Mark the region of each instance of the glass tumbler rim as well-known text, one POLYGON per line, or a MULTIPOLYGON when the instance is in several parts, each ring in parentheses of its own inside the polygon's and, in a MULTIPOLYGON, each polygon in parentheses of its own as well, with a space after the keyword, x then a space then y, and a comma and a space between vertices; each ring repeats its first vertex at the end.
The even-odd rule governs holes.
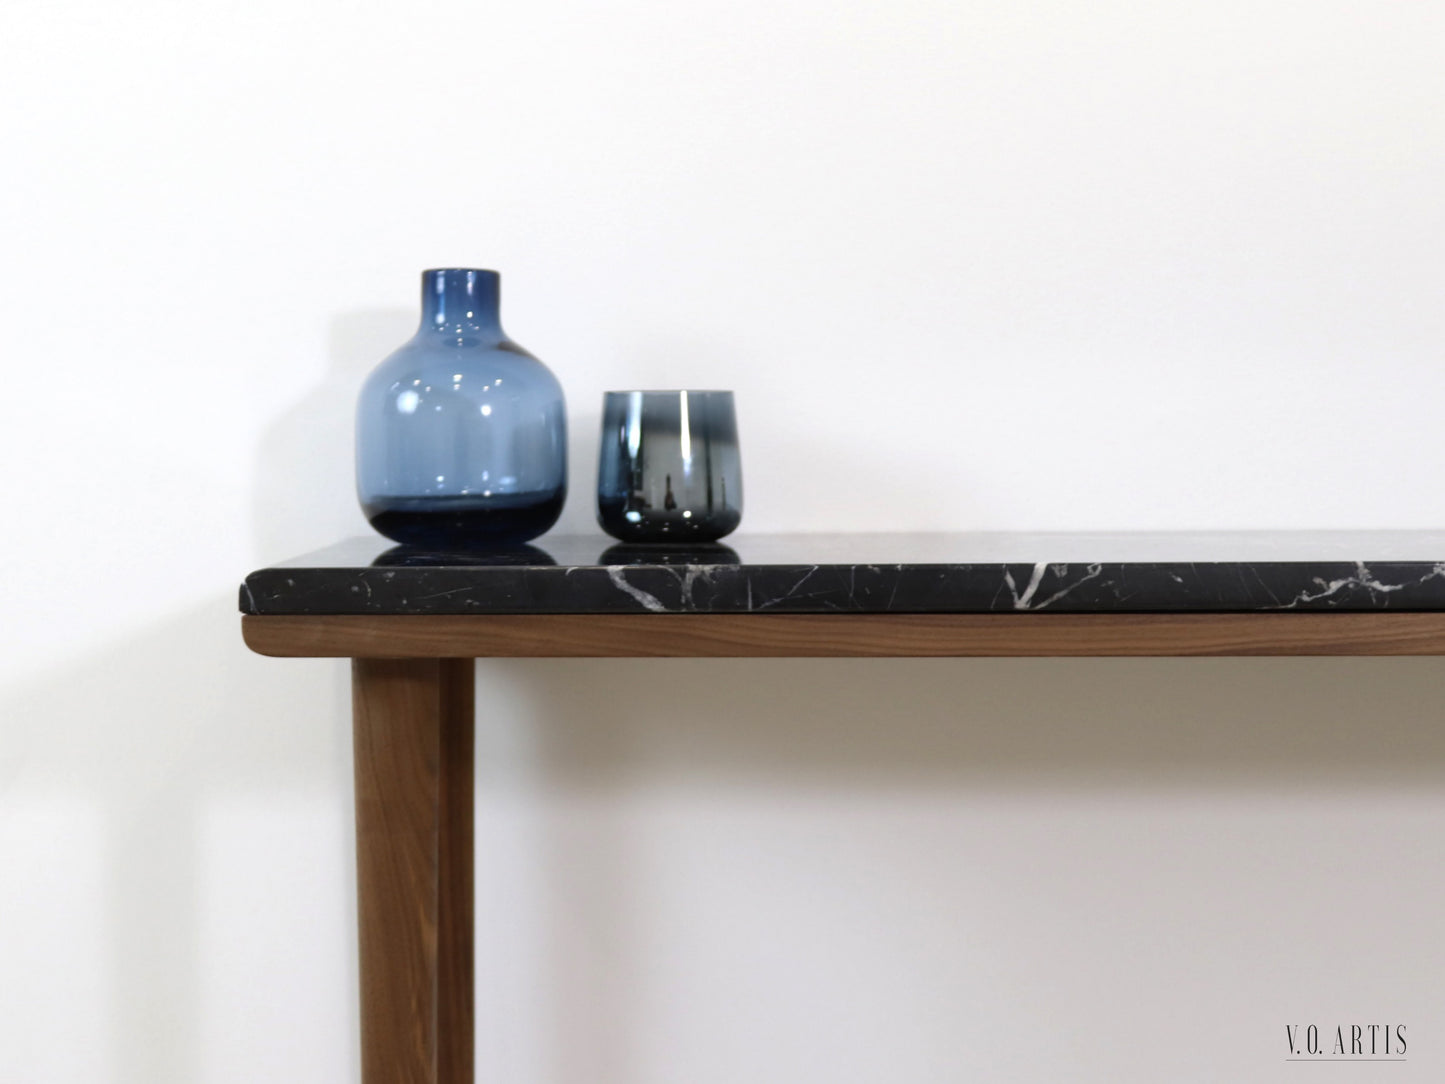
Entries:
POLYGON ((603 393, 603 397, 619 395, 733 395, 730 389, 721 389, 721 387, 633 387, 633 389, 621 390, 612 390, 603 393))

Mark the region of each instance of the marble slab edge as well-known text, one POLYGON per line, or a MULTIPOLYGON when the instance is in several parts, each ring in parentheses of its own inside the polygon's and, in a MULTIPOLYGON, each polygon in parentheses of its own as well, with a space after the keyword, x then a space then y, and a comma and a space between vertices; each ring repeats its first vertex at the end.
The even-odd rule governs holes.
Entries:
POLYGON ((467 567, 463 566, 326 568, 282 567, 252 572, 240 589, 240 610, 252 615, 354 615, 704 613, 1066 613, 1445 610, 1445 562, 1267 562, 1031 564, 628 565, 467 567))

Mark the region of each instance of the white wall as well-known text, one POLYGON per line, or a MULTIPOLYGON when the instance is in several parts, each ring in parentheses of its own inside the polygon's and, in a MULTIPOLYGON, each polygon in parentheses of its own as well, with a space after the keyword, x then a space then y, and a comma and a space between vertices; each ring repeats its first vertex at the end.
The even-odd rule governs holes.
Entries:
MULTIPOLYGON (((737 389, 749 494, 744 530, 1440 527, 1445 286, 1445 6, 1438 3, 548 3, 8 3, 0 12, 0 306, 6 395, 0 738, 0 1081, 141 1084, 357 1078, 345 664, 259 660, 239 643, 234 587, 246 570, 366 530, 350 491, 350 408, 363 373, 412 330, 421 267, 474 264, 503 270, 506 326, 563 378, 574 419, 574 493, 562 529, 587 532, 598 400, 604 387, 718 385, 737 389)), ((1442 1079, 1445 784, 1439 661, 1122 661, 482 663, 479 732, 479 1080, 515 1083, 1290 1080, 1314 1070, 1284 1063, 1286 1024, 1406 1023, 1412 1046, 1392 1079, 1442 1079)))

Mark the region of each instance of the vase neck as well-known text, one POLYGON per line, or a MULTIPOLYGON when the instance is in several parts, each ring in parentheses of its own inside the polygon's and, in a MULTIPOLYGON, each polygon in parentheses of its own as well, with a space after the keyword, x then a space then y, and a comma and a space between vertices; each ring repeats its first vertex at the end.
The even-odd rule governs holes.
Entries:
POLYGON ((500 276, 495 271, 470 269, 425 270, 422 275, 422 308, 421 333, 434 332, 457 334, 465 333, 501 336, 499 313, 500 276))

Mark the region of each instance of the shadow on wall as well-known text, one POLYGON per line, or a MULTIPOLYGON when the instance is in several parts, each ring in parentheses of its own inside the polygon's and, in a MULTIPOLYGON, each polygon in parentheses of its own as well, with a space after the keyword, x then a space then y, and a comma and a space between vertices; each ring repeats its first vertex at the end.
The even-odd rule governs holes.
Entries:
POLYGON ((1426 658, 1302 659, 696 660, 510 660, 503 665, 527 677, 548 775, 560 784, 596 786, 696 777, 714 783, 820 782, 862 786, 1203 788, 1437 784, 1445 780, 1445 728, 1439 727, 1440 660, 1426 658))
MULTIPOLYGON (((656 961, 658 933, 649 924, 683 921, 648 894, 657 885, 659 852, 639 836, 635 803, 670 794, 657 809, 711 810, 688 821, 694 834, 666 837, 705 866, 714 847, 721 863, 741 809, 780 804, 827 810, 840 819, 831 840, 827 811, 810 845, 792 831, 779 862, 847 862, 847 826, 867 823, 890 800, 1036 796, 1041 806, 1069 809, 1069 796, 1144 797, 1140 810, 1161 808, 1150 796, 1204 795, 1226 814, 1213 831, 1230 832, 1227 810, 1265 807, 1276 795, 1328 793, 1349 817, 1351 794, 1438 793, 1445 787, 1445 732, 1439 725, 1440 659, 1157 660, 509 660, 479 664, 479 789, 484 814, 495 790, 528 775, 540 803, 527 846, 538 853, 532 984, 549 991, 537 1048, 547 1051, 556 1081, 624 1081, 639 1078, 637 1036, 652 1034, 644 1003, 617 993, 633 985, 639 961, 656 961)), ((479 937, 479 975, 506 973, 512 931, 479 937)), ((904 877, 883 865, 858 874, 865 879, 904 877)))
POLYGON ((357 399, 364 379, 377 364, 416 332, 416 311, 389 308, 348 312, 333 318, 328 339, 328 369, 320 385, 311 389, 267 427, 262 439, 255 473, 253 517, 256 550, 263 564, 283 560, 369 530, 356 500, 354 464, 354 420, 357 399))
MULTIPOLYGON (((42 796, 42 810, 82 809, 96 829, 80 841, 54 829, 54 850, 42 858, 71 870, 52 882, 35 869, 5 886, 39 922, 0 935, 49 946, 47 968, 67 977, 54 1005, 30 995, 7 1014, 6 1027, 22 1026, 3 1058, 14 1070, 38 1062, 86 1065, 117 1084, 152 1084, 241 1077, 215 1072, 217 1053, 201 1048, 217 1035, 217 1022, 201 1016, 217 1007, 217 960, 208 953, 244 955, 249 940, 260 958, 305 960, 324 941, 328 959, 354 956, 354 922, 347 908, 287 949, 255 942, 284 926, 264 913, 218 937, 215 892, 276 876, 275 864, 285 861, 286 843, 270 853, 243 826, 253 810, 315 808, 349 788, 349 677, 344 661, 309 660, 288 665, 249 654, 240 641, 235 598, 229 593, 7 693, 0 705, 5 741, 0 807, 24 812, 27 796, 42 796), (90 865, 98 901, 47 896, 90 865), (62 917, 73 902, 103 926, 96 932, 47 924, 46 906, 62 917), (214 853, 222 837, 246 844, 244 853, 214 853), (77 950, 95 939, 96 959, 77 950)), ((291 1040, 235 1019, 220 1031, 241 1064, 278 1041, 283 1052, 291 1040)), ((309 977, 275 973, 266 980, 290 989, 309 977)), ((349 838, 337 863, 350 870, 352 847, 349 838)), ((335 1018, 345 1021, 350 1005, 340 1005, 335 1018)))

